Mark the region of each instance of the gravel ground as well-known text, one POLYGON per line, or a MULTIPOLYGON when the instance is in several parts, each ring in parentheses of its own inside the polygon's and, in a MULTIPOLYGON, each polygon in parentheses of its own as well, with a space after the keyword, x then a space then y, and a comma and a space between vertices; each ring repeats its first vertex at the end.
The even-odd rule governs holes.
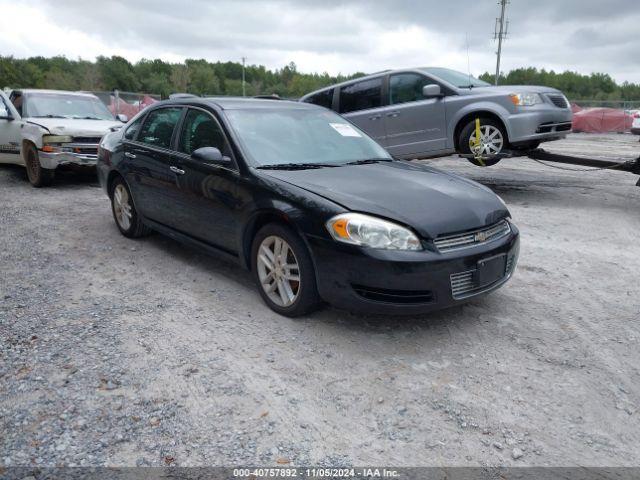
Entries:
MULTIPOLYGON (((64 175, 52 189, 31 189, 21 168, 0 166, 0 465, 310 465, 539 465, 637 466, 640 455, 640 245, 640 193, 631 174, 607 171, 579 173, 549 168, 527 159, 506 160, 496 167, 481 169, 453 157, 428 162, 464 174, 489 186, 506 200, 522 233, 521 258, 515 277, 507 286, 489 296, 437 314, 413 318, 359 316, 331 309, 297 320, 280 317, 263 306, 248 273, 157 235, 135 242, 120 236, 113 222, 108 201, 91 176, 64 175)), ((616 135, 599 137, 574 135, 548 149, 617 152, 632 156, 640 152, 638 137, 616 135)))

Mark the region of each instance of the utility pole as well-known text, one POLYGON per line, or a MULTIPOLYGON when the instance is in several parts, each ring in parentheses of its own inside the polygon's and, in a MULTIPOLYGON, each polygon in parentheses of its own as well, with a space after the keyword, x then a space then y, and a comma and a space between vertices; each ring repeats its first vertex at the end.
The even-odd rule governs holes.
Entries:
POLYGON ((497 61, 496 68, 495 81, 495 85, 498 85, 499 81, 500 71, 500 65, 502 49, 502 45, 503 39, 506 39, 508 32, 509 21, 507 19, 505 27, 505 13, 507 4, 511 2, 508 0, 500 0, 499 4, 501 5, 501 13, 500 18, 496 18, 496 23, 494 33, 494 40, 498 39, 497 61))
POLYGON ((247 96, 246 95, 245 84, 245 65, 246 57, 243 56, 242 59, 242 89, 243 97, 247 96))

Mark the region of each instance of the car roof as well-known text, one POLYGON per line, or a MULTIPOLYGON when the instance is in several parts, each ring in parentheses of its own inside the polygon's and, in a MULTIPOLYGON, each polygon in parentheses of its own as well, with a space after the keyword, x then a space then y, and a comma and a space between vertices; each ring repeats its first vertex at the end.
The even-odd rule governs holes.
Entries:
POLYGON ((260 99, 244 97, 220 96, 214 97, 195 97, 189 98, 187 97, 165 100, 153 104, 154 107, 176 104, 181 105, 207 105, 222 110, 257 109, 294 109, 298 110, 303 109, 314 109, 322 108, 315 105, 293 101, 273 99, 260 99))
POLYGON ((35 93, 58 94, 66 95, 83 96, 94 98, 98 98, 94 94, 89 92, 73 91, 60 90, 46 89, 21 89, 13 89, 13 91, 19 92, 23 94, 35 93))
POLYGON ((421 72, 419 73, 433 74, 427 70, 431 68, 437 68, 435 67, 411 67, 409 68, 393 69, 383 70, 363 76, 351 79, 324 87, 313 91, 304 95, 301 99, 304 99, 314 94, 327 90, 352 84, 353 83, 376 78, 386 75, 390 75, 400 73, 421 72))

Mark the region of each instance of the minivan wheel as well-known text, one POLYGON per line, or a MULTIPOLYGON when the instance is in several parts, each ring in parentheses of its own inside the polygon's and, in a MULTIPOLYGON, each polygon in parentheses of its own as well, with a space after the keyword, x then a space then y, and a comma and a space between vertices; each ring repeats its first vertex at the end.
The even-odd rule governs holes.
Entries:
MULTIPOLYGON (((480 153, 482 156, 495 155, 507 148, 508 142, 504 129, 500 123, 490 118, 480 118, 480 129, 481 135, 480 140, 480 144, 476 146, 476 119, 471 120, 461 131, 458 144, 461 154, 467 154, 480 153)), ((491 166, 497 164, 500 160, 499 158, 480 160, 473 158, 467 159, 476 166, 491 166)))
POLYGON ((318 308, 320 300, 317 290, 314 268, 310 255, 304 243, 299 236, 288 227, 277 224, 268 224, 259 230, 253 241, 252 250, 252 271, 259 287, 259 291, 263 299, 271 309, 280 314, 290 317, 296 317, 310 312, 318 308))
POLYGON ((136 238, 148 235, 151 231, 147 226, 143 224, 136 210, 130 191, 128 187, 122 178, 118 178, 111 184, 110 195, 114 219, 118 228, 123 235, 130 238, 136 238))
POLYGON ((37 188, 49 186, 52 184, 55 176, 55 171, 50 169, 46 169, 41 166, 37 149, 33 144, 29 144, 25 153, 25 164, 29 181, 31 185, 37 188))

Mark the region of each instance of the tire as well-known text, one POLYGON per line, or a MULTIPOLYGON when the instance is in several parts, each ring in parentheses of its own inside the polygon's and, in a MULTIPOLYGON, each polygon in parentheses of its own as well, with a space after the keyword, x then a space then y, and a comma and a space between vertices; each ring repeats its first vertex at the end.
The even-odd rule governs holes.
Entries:
POLYGON ((309 313, 319 308, 321 301, 318 294, 314 268, 309 251, 300 237, 292 229, 280 224, 272 223, 266 225, 259 230, 253 241, 251 255, 251 268, 260 294, 267 305, 275 312, 288 317, 295 317, 309 313), (287 248, 285 259, 280 258, 284 249, 282 241, 287 248), (283 263, 287 265, 297 264, 295 268, 283 268, 283 263), (297 280, 287 279, 287 275, 297 280), (269 269, 269 262, 273 268, 269 269), (271 253, 266 253, 265 248, 271 253))
POLYGON ((39 188, 49 186, 53 183, 55 175, 55 170, 46 169, 41 166, 39 159, 39 155, 35 145, 29 144, 25 153, 25 165, 27 172, 28 179, 32 186, 39 188))
POLYGON ((144 224, 137 212, 135 206, 130 190, 128 186, 122 177, 118 177, 111 183, 109 194, 111 200, 112 212, 116 224, 121 233, 128 238, 137 238, 145 236, 151 233, 151 229, 144 224))
MULTIPOLYGON (((493 119, 485 117, 480 117, 480 126, 483 136, 487 131, 492 136, 496 131, 501 138, 501 142, 498 150, 492 150, 497 146, 497 142, 492 142, 493 148, 485 148, 485 153, 490 150, 494 155, 503 151, 508 147, 508 139, 504 128, 501 123, 493 119)), ((475 139, 476 121, 474 118, 464 126, 461 131, 458 139, 459 151, 463 154, 472 154, 471 142, 475 139)), ((474 158, 467 159, 476 166, 491 166, 496 164, 501 160, 498 158, 480 161, 474 158)))

